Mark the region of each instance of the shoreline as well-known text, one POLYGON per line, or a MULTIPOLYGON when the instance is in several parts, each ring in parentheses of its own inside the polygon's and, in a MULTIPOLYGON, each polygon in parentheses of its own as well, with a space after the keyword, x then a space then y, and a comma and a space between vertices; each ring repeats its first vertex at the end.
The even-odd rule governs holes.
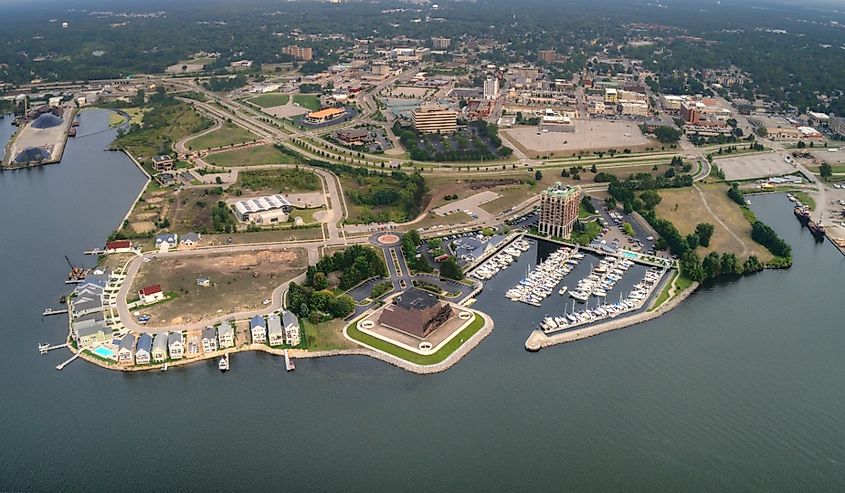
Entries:
MULTIPOLYGON (((341 356, 366 356, 389 364, 400 369, 421 375, 443 372, 456 364, 476 347, 493 331, 493 321, 486 315, 479 312, 485 320, 485 325, 455 351, 442 361, 432 365, 420 365, 409 362, 383 352, 365 346, 358 348, 311 351, 304 349, 287 348, 290 357, 303 359, 318 358, 327 358, 341 356)), ((210 360, 214 361, 228 353, 261 352, 275 356, 284 357, 285 348, 275 348, 262 344, 249 344, 249 345, 217 351, 192 358, 184 358, 177 360, 170 360, 166 362, 168 369, 175 367, 185 366, 210 360)), ((158 363, 147 365, 122 365, 118 362, 110 363, 105 360, 87 353, 88 349, 73 348, 69 343, 67 347, 70 353, 89 363, 104 369, 122 372, 133 372, 162 371, 166 363, 158 363)), ((71 341, 70 333, 66 341, 71 341)))

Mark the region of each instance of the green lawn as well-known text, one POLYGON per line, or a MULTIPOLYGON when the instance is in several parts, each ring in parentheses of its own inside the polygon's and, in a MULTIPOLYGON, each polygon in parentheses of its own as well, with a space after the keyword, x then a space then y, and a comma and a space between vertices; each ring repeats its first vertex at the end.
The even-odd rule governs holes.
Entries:
POLYGON ((672 276, 668 282, 664 286, 661 292, 655 300, 654 304, 652 306, 649 310, 650 311, 657 309, 660 306, 666 301, 668 300, 672 282, 678 275, 678 271, 673 271, 672 276))
POLYGON ((146 110, 142 118, 142 126, 116 139, 112 144, 113 148, 124 148, 139 160, 144 161, 164 152, 171 152, 170 147, 171 143, 190 135, 197 133, 212 126, 213 122, 197 113, 186 103, 180 103, 161 105, 146 110))
POLYGON ((201 149, 207 149, 227 146, 257 140, 258 137, 249 131, 230 123, 226 123, 223 127, 215 131, 188 141, 186 145, 190 150, 201 149))
POLYGON ((264 108, 280 106, 287 104, 289 100, 288 94, 272 93, 264 94, 251 98, 247 99, 248 102, 264 108))
POLYGON ((227 167, 235 167, 266 164, 290 164, 294 162, 295 158, 288 154, 282 152, 277 149, 271 144, 211 154, 206 157, 205 161, 213 165, 227 167))
POLYGON ((587 245, 595 239, 600 233, 602 229, 601 225, 597 221, 593 221, 586 224, 586 230, 582 232, 574 231, 571 236, 571 240, 573 243, 577 243, 581 245, 587 245))
POLYGON ((440 350, 433 354, 429 355, 421 355, 389 343, 377 338, 361 332, 356 326, 357 320, 347 327, 347 334, 353 339, 373 348, 383 351, 406 361, 424 366, 433 365, 441 362, 454 352, 466 341, 480 330, 484 324, 484 319, 480 316, 476 314, 472 322, 455 337, 443 346, 440 350))
POLYGON ((816 210, 816 204, 814 200, 807 192, 803 191, 794 191, 792 193, 797 199, 810 208, 810 210, 816 210))
POLYGON ((293 97, 294 103, 298 104, 302 107, 312 110, 316 110, 320 109, 320 99, 319 95, 315 94, 294 94, 293 97))
POLYGON ((240 172, 238 178, 238 183, 241 187, 253 190, 259 190, 268 188, 277 190, 279 192, 302 192, 317 191, 322 189, 322 184, 320 179, 316 174, 306 170, 290 168, 284 168, 280 169, 267 169, 244 171, 240 172))
POLYGON ((324 207, 313 207, 315 208, 304 209, 294 208, 290 215, 292 217, 298 217, 302 218, 304 224, 312 224, 318 221, 314 220, 314 215, 318 212, 324 211, 327 209, 324 207))

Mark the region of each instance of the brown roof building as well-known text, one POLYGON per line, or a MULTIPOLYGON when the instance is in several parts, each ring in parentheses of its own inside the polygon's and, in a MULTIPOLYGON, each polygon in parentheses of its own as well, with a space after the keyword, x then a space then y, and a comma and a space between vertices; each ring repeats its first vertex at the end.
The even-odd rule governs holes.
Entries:
POLYGON ((434 294, 415 288, 411 288, 395 298, 392 304, 385 307, 379 318, 379 323, 384 326, 417 338, 423 339, 449 319, 453 310, 449 304, 441 302, 434 294))

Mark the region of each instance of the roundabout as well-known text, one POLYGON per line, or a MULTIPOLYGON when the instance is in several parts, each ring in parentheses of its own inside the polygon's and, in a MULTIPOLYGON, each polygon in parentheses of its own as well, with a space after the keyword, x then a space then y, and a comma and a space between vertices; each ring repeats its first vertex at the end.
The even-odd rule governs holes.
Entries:
POLYGON ((375 235, 374 239, 376 244, 383 246, 392 246, 397 244, 401 241, 399 235, 392 233, 380 233, 382 234, 375 235))

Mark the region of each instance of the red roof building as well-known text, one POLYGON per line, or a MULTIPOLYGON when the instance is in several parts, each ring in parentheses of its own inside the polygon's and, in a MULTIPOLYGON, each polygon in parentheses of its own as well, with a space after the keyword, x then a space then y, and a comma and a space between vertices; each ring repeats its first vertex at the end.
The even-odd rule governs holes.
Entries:
POLYGON ((120 240, 116 241, 111 241, 106 244, 106 250, 110 251, 117 250, 127 250, 132 248, 132 243, 128 240, 120 240))
POLYGON ((162 292, 162 287, 158 284, 150 286, 144 288, 139 291, 139 295, 143 297, 154 295, 162 292))

